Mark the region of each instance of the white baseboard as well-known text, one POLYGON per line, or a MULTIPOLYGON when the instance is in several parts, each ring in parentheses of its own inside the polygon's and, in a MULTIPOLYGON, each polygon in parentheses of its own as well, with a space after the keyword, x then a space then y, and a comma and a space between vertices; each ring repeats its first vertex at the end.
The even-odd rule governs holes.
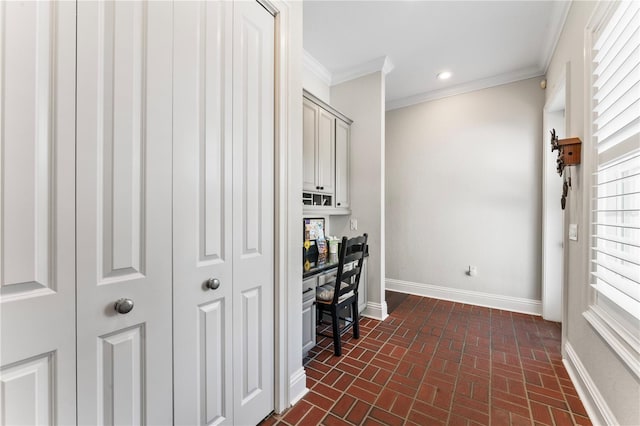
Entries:
POLYGON ((365 308, 361 314, 362 316, 382 321, 388 317, 388 313, 386 301, 384 301, 380 304, 381 303, 370 302, 368 301, 365 308))
POLYGON ((522 313, 537 315, 541 315, 542 309, 541 301, 537 300, 498 295, 494 294, 452 288, 411 282, 387 278, 385 281, 386 285, 386 290, 394 291, 428 297, 462 303, 522 313))
POLYGON ((611 410, 576 353, 568 341, 565 346, 567 357, 563 359, 563 363, 590 418, 591 422, 595 425, 615 425, 619 424, 611 410))
POLYGON ((290 391, 289 394, 291 397, 290 402, 290 406, 292 406, 305 396, 309 390, 306 386, 306 374, 305 370, 302 366, 301 368, 291 375, 290 380, 289 387, 290 391))

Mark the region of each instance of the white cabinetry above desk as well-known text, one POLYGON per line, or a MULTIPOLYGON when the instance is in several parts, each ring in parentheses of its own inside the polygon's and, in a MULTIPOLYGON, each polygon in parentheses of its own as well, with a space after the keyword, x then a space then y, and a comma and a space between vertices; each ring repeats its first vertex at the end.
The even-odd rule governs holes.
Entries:
POLYGON ((349 205, 349 170, 350 128, 352 121, 341 113, 304 90, 303 108, 303 202, 305 214, 309 213, 322 214, 350 214, 349 205))

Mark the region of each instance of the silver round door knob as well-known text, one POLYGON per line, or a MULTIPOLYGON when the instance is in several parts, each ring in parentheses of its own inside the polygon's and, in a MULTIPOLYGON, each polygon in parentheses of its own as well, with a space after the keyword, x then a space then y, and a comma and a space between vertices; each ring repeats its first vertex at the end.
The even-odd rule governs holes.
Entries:
POLYGON ((130 312, 133 308, 134 306, 134 302, 130 299, 124 298, 122 298, 117 300, 114 304, 114 310, 120 314, 126 314, 130 312))
POLYGON ((215 290, 219 288, 220 286, 220 280, 216 278, 211 278, 206 281, 206 287, 211 290, 215 290))

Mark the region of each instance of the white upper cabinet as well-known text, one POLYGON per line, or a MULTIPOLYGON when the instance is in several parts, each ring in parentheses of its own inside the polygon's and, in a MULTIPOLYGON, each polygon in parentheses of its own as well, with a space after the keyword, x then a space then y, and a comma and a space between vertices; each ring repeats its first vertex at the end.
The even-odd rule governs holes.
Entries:
POLYGON ((326 194, 334 193, 335 179, 335 116, 305 98, 303 105, 303 190, 326 194))
POLYGON ((336 177, 335 182, 335 206, 338 208, 350 208, 349 177, 350 147, 350 125, 340 119, 336 119, 335 156, 336 171, 335 172, 336 177))
POLYGON ((310 214, 312 210, 319 209, 328 214, 349 214, 349 165, 350 131, 351 120, 330 106, 305 91, 303 101, 303 202, 305 211, 310 214))

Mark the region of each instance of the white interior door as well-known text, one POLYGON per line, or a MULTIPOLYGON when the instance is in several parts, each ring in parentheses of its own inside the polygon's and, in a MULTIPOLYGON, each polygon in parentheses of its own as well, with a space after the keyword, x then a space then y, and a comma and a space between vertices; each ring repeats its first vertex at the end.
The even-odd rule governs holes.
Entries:
POLYGON ((77 313, 78 424, 170 424, 172 420, 172 366, 171 255, 172 77, 172 5, 168 2, 78 2, 77 95, 77 313), (121 298, 133 301, 133 309, 127 314, 115 312, 114 303, 121 298))
POLYGON ((1 197, 0 220, 0 300, 1 345, 0 356, 0 425, 28 424, 75 424, 75 417, 75 190, 74 186, 75 146, 75 4, 62 2, 0 2, 0 191, 1 197))
POLYGON ((274 18, 258 2, 234 2, 233 67, 233 285, 233 330, 234 422, 240 425, 256 424, 274 408, 274 175, 274 18))
POLYGON ((232 373, 233 363, 232 342, 232 222, 232 98, 232 22, 233 2, 177 2, 174 7, 174 171, 173 188, 174 240, 174 379, 175 423, 179 425, 233 424, 232 373), (218 280, 219 287, 212 289, 206 286, 209 278, 218 280))
POLYGON ((273 308, 274 216, 274 125, 274 27, 273 17, 256 2, 191 2, 175 4, 174 29, 174 339, 175 424, 255 424, 272 411, 274 404, 274 312, 273 308))

